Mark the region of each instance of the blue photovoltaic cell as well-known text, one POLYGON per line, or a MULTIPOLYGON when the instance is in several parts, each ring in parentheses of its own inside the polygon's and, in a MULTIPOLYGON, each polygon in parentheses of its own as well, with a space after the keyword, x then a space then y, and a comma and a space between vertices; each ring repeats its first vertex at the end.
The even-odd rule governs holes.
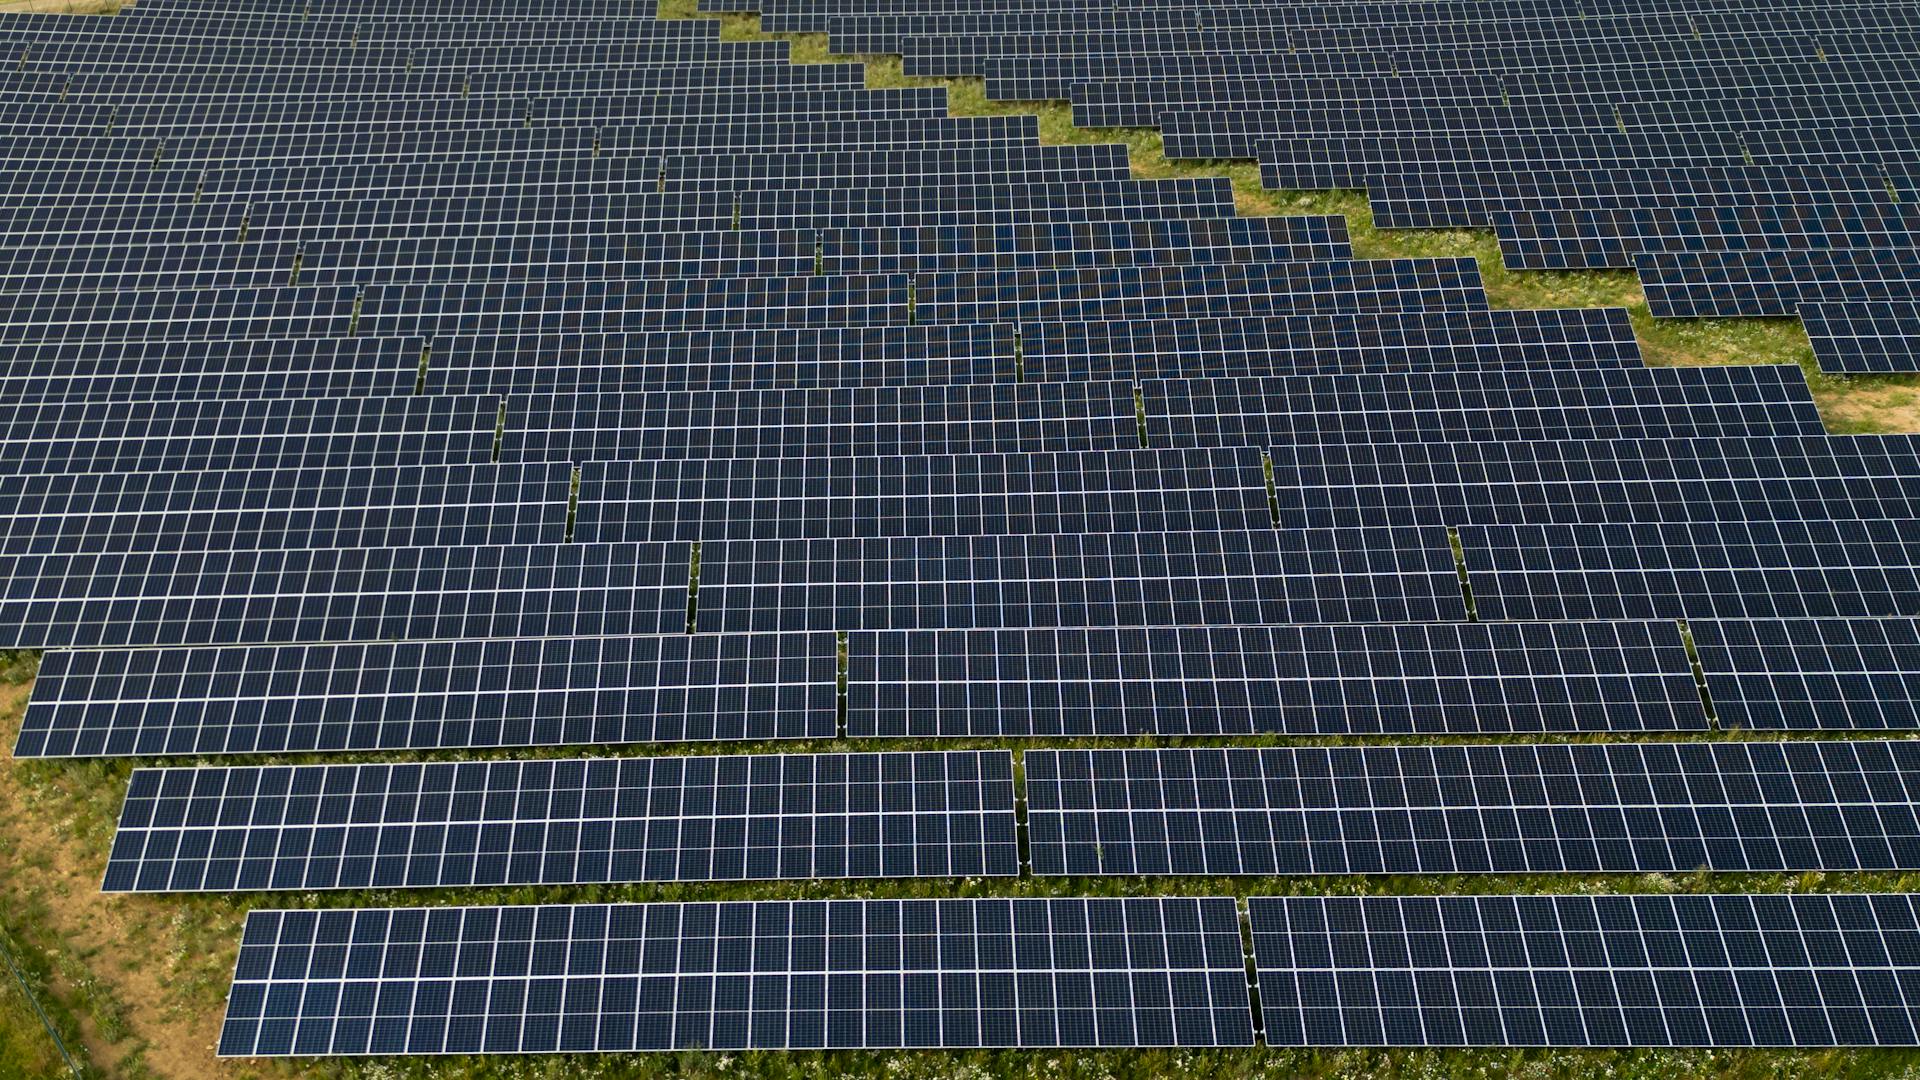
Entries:
POLYGON ((1249 907, 1265 1040, 1269 1045, 1564 1046, 1807 1046, 1914 1045, 1919 1018, 1906 990, 1920 975, 1920 925, 1911 894, 1731 895, 1253 897, 1249 907))
POLYGON ((1920 371, 1920 301, 1838 301, 1802 304, 1798 311, 1821 371, 1837 374, 1895 373, 1920 371))
POLYGON ((655 636, 423 641, 123 650, 50 651, 43 657, 15 750, 17 757, 105 756, 411 750, 833 737, 836 725, 836 644, 833 634, 728 635, 678 633, 655 636))
POLYGON ((1012 756, 1007 751, 917 753, 752 755, 350 765, 144 769, 133 773, 102 888, 110 892, 288 890, 681 881, 1012 875, 1018 871, 1012 756))
POLYGON ((1920 862, 1920 742, 1775 742, 1447 745, 1238 749, 1027 751, 1022 759, 1033 866, 1040 875, 1258 875, 1262 874, 1653 872, 1908 869, 1920 862))
POLYGON ((1528 623, 1449 623, 1335 626, 1260 626, 863 632, 848 635, 848 735, 885 737, 1080 736, 1301 734, 1345 735, 1670 730, 1705 730, 1707 723, 1678 627, 1672 622, 1528 623))
POLYGON ((1906 729, 1920 727, 1920 622, 1910 618, 1822 619, 1699 619, 1688 623, 1719 725, 1731 729, 1906 729))
POLYGON ((926 1047, 1249 1046, 1254 1038, 1238 912, 1231 898, 856 900, 251 912, 247 921, 219 1045, 222 1056, 926 1047))

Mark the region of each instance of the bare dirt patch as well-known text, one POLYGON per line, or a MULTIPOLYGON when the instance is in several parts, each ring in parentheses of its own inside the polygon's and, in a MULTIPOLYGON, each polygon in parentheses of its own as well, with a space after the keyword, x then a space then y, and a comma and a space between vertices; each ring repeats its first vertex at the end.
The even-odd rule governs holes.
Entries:
POLYGON ((102 854, 84 838, 97 809, 89 806, 101 793, 83 791, 89 781, 82 768, 21 763, 10 754, 18 719, 30 691, 30 685, 0 687, 0 711, 7 750, 0 757, 0 841, 12 856, 0 877, 0 891, 11 915, 30 912, 42 947, 58 954, 60 978, 54 988, 79 1016, 91 1064, 109 1076, 191 1078, 236 1076, 230 1064, 214 1057, 221 1015, 193 991, 205 978, 204 968, 230 970, 231 957, 209 957, 198 939, 210 928, 196 925, 205 919, 176 900, 101 894, 102 854), (55 770, 32 778, 23 775, 29 768, 55 770))

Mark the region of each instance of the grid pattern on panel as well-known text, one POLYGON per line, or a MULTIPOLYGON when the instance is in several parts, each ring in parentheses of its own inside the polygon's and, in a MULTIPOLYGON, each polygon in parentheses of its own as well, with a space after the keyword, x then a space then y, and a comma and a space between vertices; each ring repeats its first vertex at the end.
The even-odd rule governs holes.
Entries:
POLYGON ((1907 618, 1767 620, 1701 619, 1688 624, 1719 725, 1729 729, 1909 729, 1920 727, 1920 622, 1907 618))
MULTIPOLYGON (((909 285, 905 275, 832 277, 440 282, 375 287, 283 286, 266 289, 153 290, 122 293, 50 293, 21 298, 11 322, 0 327, 0 341, 7 343, 55 340, 128 341, 289 336, 420 335, 521 332, 552 329, 617 330, 863 325, 900 321, 905 316, 909 285)), ((995 320, 990 309, 972 322, 995 320)))
POLYGON ((46 474, 0 476, 0 553, 226 550, 554 543, 565 539, 570 474, 564 465, 451 464, 423 467, 46 474))
POLYGON ((0 611, 9 647, 262 644, 395 638, 528 637, 677 632, 685 629, 691 550, 687 544, 561 544, 396 548, 293 549, 284 551, 116 552, 97 554, 41 554, 0 557, 0 577, 9 583, 0 611))
POLYGON ((1904 518, 1920 516, 1920 462, 1913 437, 1756 436, 1711 438, 1478 441, 1278 445, 1271 451, 1278 522, 1284 527, 1338 527, 1429 524, 1544 524, 1554 522, 1704 521, 1904 518))
MULTIPOLYGON (((1639 165, 1627 159, 1601 167, 1518 168, 1491 164, 1479 166, 1426 162, 1415 169, 1395 169, 1368 175, 1366 183, 1378 226, 1400 228, 1492 225, 1497 211, 1524 213, 1545 209, 1588 216, 1641 210, 1690 211, 1778 206, 1784 203, 1842 203, 1858 207, 1890 205, 1887 167, 1863 162, 1725 167, 1708 165, 1639 165)), ((1581 216, 1580 221, 1607 219, 1581 216)))
POLYGON ((12 474, 428 464, 484 462, 490 453, 497 398, 437 395, 422 397, 360 397, 301 399, 51 403, 0 407, 0 472, 12 474))
POLYGON ((1212 625, 1305 622, 1439 621, 1465 618, 1464 603, 1445 530, 1261 531, 1238 532, 1059 534, 879 539, 703 542, 694 627, 704 631, 968 629, 1212 625))
POLYGON ((766 755, 137 770, 130 781, 103 887, 111 892, 290 890, 683 881, 1011 875, 1018 871, 1012 756, 1007 751, 766 755))
POLYGON ((1539 744, 1160 750, 1028 751, 1023 757, 1034 872, 1059 875, 1260 875, 1285 874, 1659 872, 1901 869, 1920 859, 1920 743, 1834 742, 1539 744))
POLYGON ((499 448, 502 461, 688 458, 810 458, 1119 449, 1142 445, 1132 387, 1122 382, 925 385, 790 390, 621 393, 538 393, 507 398, 507 426, 499 448))
POLYGON ((1689 895, 1252 898, 1249 906, 1265 1039, 1269 1045, 1760 1046, 1911 1045, 1916 1041, 1916 1017, 1903 989, 1920 973, 1920 932, 1911 895, 1689 895))
POLYGON ((219 1047, 226 1056, 410 1053, 933 1047, 1251 1045, 1254 1036, 1238 915, 1230 898, 1073 899, 856 900, 327 911, 255 911, 247 921, 219 1047))
POLYGON ((1074 451, 940 456, 797 458, 705 458, 587 463, 582 470, 574 538, 583 541, 658 539, 706 540, 1125 532, 1252 529, 1272 524, 1259 451, 1242 449, 1074 451))
POLYGON ((916 274, 915 319, 930 322, 954 322, 1301 314, 1322 311, 1474 310, 1489 307, 1476 264, 1472 259, 1403 259, 1123 267, 1094 270, 916 274))
POLYGON ((1639 253, 1632 258, 1651 311, 1656 317, 1784 317, 1796 315, 1802 304, 1827 301, 1920 301, 1920 249, 1877 248, 1815 250, 1774 249, 1733 251, 1639 253))
POLYGON ((1821 370, 1833 374, 1864 374, 1920 371, 1920 301, 1848 302, 1803 303, 1797 310, 1821 370))
POLYGON ((1774 434, 1823 434, 1826 429, 1797 365, 1760 367, 1498 370, 1149 381, 1141 385, 1149 445, 1281 445, 1291 443, 1440 442, 1774 434))
POLYGON ((411 338, 281 338, 249 341, 108 343, 50 342, 14 347, 0 368, 0 405, 29 405, 89 401, 278 397, 342 398, 400 396, 414 391, 423 342, 411 338))
POLYGON ((1096 736, 1282 734, 1337 735, 1679 730, 1705 730, 1707 721, 1677 625, 1664 623, 1453 623, 1339 626, 1258 626, 885 632, 849 634, 847 728, 853 737, 1096 736))
POLYGON ((126 650, 52 651, 44 655, 15 750, 18 757, 110 756, 406 750, 726 741, 832 737, 836 724, 836 643, 832 634, 728 635, 675 633, 657 636, 424 641, 126 650))
POLYGON ((1908 519, 1817 520, 1553 525, 1467 525, 1458 530, 1479 616, 1489 619, 1788 617, 1920 615, 1920 530, 1908 519))
POLYGON ((1010 324, 987 324, 613 332, 438 337, 431 342, 436 365, 428 380, 440 392, 535 392, 577 388, 581 392, 771 390, 872 386, 923 386, 953 383, 1010 382, 1014 368, 1014 331, 1010 324), (556 371, 549 361, 555 354, 571 357, 574 363, 556 371), (633 364, 634 355, 649 357, 649 363, 633 364))
POLYGON ((1632 366, 1640 363, 1640 352, 1624 309, 1567 309, 1563 310, 1421 311, 1127 320, 1026 322, 1019 325, 1024 378, 1056 380, 1190 378, 1512 368, 1632 366))
POLYGON ((1556 202, 1494 211, 1490 215, 1506 266, 1517 269, 1585 269, 1632 268, 1635 253, 1672 251, 1833 250, 1914 247, 1916 222, 1910 208, 1881 199, 1861 205, 1841 204, 1824 195, 1787 197, 1821 201, 1724 207, 1637 208, 1594 212, 1556 202))

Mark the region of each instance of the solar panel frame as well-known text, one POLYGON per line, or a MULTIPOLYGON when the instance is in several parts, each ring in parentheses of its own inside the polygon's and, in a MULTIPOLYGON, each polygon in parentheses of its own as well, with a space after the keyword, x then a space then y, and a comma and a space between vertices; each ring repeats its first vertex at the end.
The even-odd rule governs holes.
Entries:
POLYGON ((1920 623, 1903 618, 1821 619, 1700 619, 1689 622, 1707 692, 1711 695, 1718 723, 1727 730, 1898 730, 1920 728, 1920 701, 1913 676, 1920 651, 1920 623))
POLYGON ((1708 723, 1679 628, 1672 622, 1456 623, 1208 626, 851 632, 848 636, 847 735, 854 738, 1069 737, 1470 734, 1597 731, 1706 731, 1708 723))
POLYGON ((1907 894, 1691 895, 1628 894, 1615 896, 1334 897, 1254 897, 1248 900, 1266 1040, 1271 1045, 1809 1046, 1910 1044, 1915 1024, 1900 989, 1911 966, 1913 902, 1907 894))
POLYGON ((1049 876, 1163 875, 1224 876, 1331 874, 1748 872, 1897 870, 1920 862, 1920 749, 1912 742, 1831 740, 1782 742, 1406 745, 1351 747, 1029 750, 1021 757, 1034 873, 1049 876))
POLYGON ((105 892, 212 892, 854 878, 1007 877, 1019 872, 1012 754, 1003 750, 602 758, 345 765, 184 767, 134 770, 101 887, 105 892))
POLYGON ((1920 352, 1913 340, 1920 322, 1920 303, 1909 301, 1828 301, 1802 304, 1797 311, 1821 371, 1831 374, 1866 374, 1920 371, 1920 352))
POLYGON ((1252 1018, 1237 909, 1230 898, 851 900, 251 913, 244 932, 219 1048, 223 1056, 399 1053, 774 1049, 831 1047, 1252 1045, 1252 1018), (450 977, 449 995, 409 996, 408 1015, 374 1018, 376 996, 360 974, 370 966, 397 981, 450 977), (549 971, 594 992, 592 1010, 577 993, 551 1002, 530 992, 549 971), (485 973, 454 958, 483 952, 493 960, 485 973), (452 948, 421 950, 428 939, 452 948))
POLYGON ((834 634, 674 635, 537 639, 370 641, 287 645, 49 651, 44 655, 14 749, 19 758, 353 752, 833 738, 836 728, 837 643, 834 634))

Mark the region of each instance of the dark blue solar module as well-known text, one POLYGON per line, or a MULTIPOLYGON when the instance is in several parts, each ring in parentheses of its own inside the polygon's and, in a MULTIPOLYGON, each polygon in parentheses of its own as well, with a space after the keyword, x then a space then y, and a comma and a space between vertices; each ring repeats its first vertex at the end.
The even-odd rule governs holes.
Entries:
POLYGON ((1920 616, 1920 531, 1911 519, 1808 520, 1555 525, 1468 525, 1457 530, 1480 618, 1494 619, 1920 616))
POLYGON ((1737 895, 1253 897, 1249 909, 1265 1041, 1270 1045, 1759 1046, 1912 1045, 1918 1017, 1901 989, 1920 973, 1920 944, 1913 895, 1737 895))
POLYGON ((1451 745, 1151 750, 1030 750, 1022 756, 1034 873, 1058 875, 1271 875, 1275 874, 1645 872, 1905 869, 1920 864, 1920 742, 1835 741, 1818 743, 1775 742, 1451 745))
POLYGON ((1833 374, 1898 373, 1920 371, 1920 301, 1832 301, 1800 304, 1798 312, 1821 370, 1833 374))
POLYGON ((853 633, 849 637, 847 725, 849 736, 916 737, 1319 734, 1346 735, 1675 730, 1705 730, 1707 721, 1678 628, 1673 622, 1329 625, 853 633))
POLYGON ((1920 516, 1920 441, 1913 436, 1757 436, 1714 438, 1343 443, 1331 445, 1276 445, 1271 452, 1277 520, 1287 527, 1440 524, 1703 521, 1906 518, 1920 516))
POLYGON ((753 755, 351 765, 145 769, 134 772, 122 810, 103 889, 110 892, 288 890, 679 881, 1014 875, 1018 870, 1012 755, 1007 750, 914 753, 753 755))
POLYGON ((14 753, 21 757, 50 757, 363 751, 830 738, 836 727, 836 642, 833 634, 727 635, 680 633, 652 636, 380 642, 253 647, 54 651, 44 656, 14 753))
POLYGON ((929 1047, 1252 1046, 1252 1016, 1238 912, 1232 898, 1168 898, 771 901, 672 904, 253 912, 247 920, 219 1047, 222 1055, 279 1055, 929 1047))
POLYGON ((1920 727, 1920 623, 1904 618, 1770 620, 1701 619, 1689 623, 1708 692, 1721 727, 1732 729, 1909 729, 1920 727))

